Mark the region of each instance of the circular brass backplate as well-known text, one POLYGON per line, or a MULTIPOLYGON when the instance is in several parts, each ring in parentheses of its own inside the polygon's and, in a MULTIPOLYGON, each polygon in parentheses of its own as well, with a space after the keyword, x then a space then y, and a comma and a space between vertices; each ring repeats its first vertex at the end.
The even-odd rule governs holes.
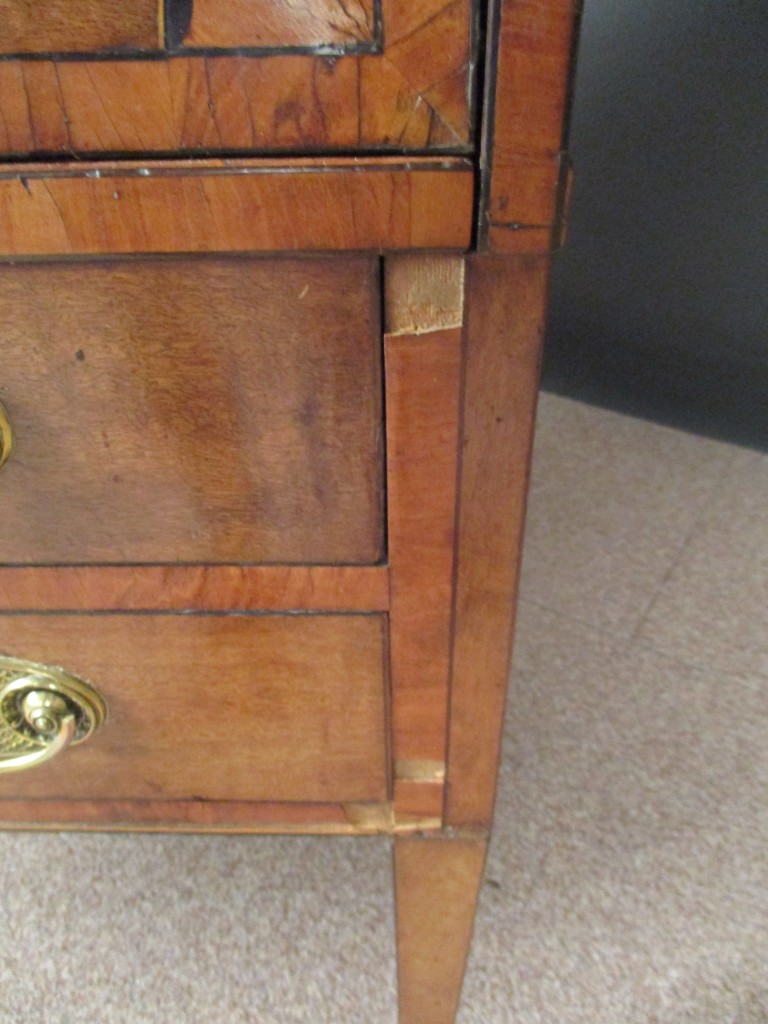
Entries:
POLYGON ((62 669, 0 654, 0 725, 16 733, 21 743, 40 744, 40 734, 35 732, 24 716, 23 703, 26 696, 32 691, 46 691, 60 695, 76 718, 76 729, 72 744, 83 742, 106 720, 106 705, 100 694, 86 681, 62 669))

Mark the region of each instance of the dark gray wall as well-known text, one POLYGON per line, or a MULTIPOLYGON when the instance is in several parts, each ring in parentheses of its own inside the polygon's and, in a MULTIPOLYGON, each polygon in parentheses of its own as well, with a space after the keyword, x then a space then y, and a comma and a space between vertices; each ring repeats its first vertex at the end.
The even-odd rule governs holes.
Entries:
POLYGON ((768 448, 768 0, 585 0, 571 142, 577 172, 568 248, 557 257, 544 372, 544 388, 742 443, 768 448))

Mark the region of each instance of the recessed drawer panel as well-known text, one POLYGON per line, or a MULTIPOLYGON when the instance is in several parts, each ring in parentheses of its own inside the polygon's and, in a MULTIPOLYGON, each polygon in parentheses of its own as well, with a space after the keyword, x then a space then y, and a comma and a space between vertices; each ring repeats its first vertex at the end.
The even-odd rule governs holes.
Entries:
POLYGON ((372 260, 189 258, 0 267, 0 397, 13 431, 13 451, 0 473, 0 562, 19 564, 203 562, 373 563, 383 557, 382 452, 378 264, 372 260))
POLYGON ((106 721, 89 739, 61 753, 47 763, 22 772, 0 775, 0 797, 88 800, 376 801, 385 799, 384 616, 274 615, 114 615, 25 615, 0 618, 0 652, 65 669, 93 684, 106 704, 106 721))

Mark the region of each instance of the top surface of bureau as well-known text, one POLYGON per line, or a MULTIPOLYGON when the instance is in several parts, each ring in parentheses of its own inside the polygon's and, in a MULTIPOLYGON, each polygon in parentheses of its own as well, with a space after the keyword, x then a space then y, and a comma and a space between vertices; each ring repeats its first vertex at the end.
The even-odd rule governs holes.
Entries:
POLYGON ((471 148, 473 75, 478 3, 474 0, 310 0, 298 4, 283 0, 0 0, 0 155, 121 154, 228 151, 250 152, 397 149, 466 152, 471 148))

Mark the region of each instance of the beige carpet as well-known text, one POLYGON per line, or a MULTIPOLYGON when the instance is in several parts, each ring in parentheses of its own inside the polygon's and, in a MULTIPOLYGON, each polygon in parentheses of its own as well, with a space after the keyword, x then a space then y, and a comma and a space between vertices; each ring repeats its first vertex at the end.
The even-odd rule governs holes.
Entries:
MULTIPOLYGON (((551 397, 541 407, 518 643, 496 830, 460 1019, 465 1024, 764 1024, 768 1021, 768 458, 551 397)), ((122 836, 1 835, 0 1024, 394 1024, 395 1005, 389 853, 385 841, 122 836)))

